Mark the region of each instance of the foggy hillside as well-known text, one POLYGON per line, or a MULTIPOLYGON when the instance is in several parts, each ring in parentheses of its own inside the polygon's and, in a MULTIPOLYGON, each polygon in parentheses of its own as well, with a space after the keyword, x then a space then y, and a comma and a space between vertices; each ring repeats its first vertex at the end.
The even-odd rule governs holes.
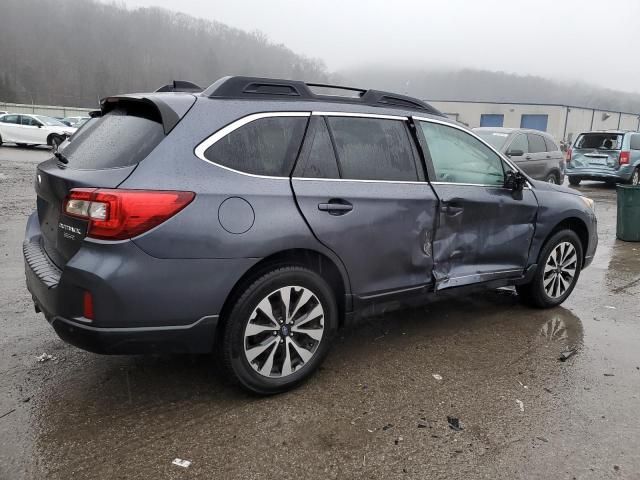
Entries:
POLYGON ((0 100, 42 104, 58 104, 72 106, 96 106, 99 98, 111 94, 154 90, 174 79, 191 80, 204 87, 224 75, 241 74, 293 77, 322 81, 327 79, 325 66, 319 61, 302 57, 286 47, 272 44, 262 33, 248 33, 224 25, 154 8, 132 10, 87 0, 2 0, 0 10, 0 100))
POLYGON ((506 73, 475 70, 441 71, 425 71, 418 68, 412 69, 386 67, 382 70, 375 67, 367 67, 340 72, 339 76, 342 82, 374 88, 391 90, 429 100, 452 100, 564 104, 636 113, 640 111, 640 95, 615 91, 588 85, 588 79, 583 83, 569 84, 534 76, 520 76, 506 73))
POLYGON ((328 72, 323 62, 296 54, 297 45, 276 45, 260 32, 249 33, 221 24, 157 8, 127 9, 116 4, 97 3, 92 0, 3 0, 0 12, 0 97, 1 101, 95 107, 99 98, 112 94, 153 90, 174 79, 191 80, 205 87, 224 75, 243 74, 282 77, 324 82, 329 80, 350 85, 392 90, 431 100, 472 100, 571 104, 621 111, 640 112, 640 95, 615 92, 585 84, 570 85, 542 78, 476 70, 442 71, 426 71, 424 67, 393 68, 381 60, 381 67, 355 68, 335 74, 328 72))

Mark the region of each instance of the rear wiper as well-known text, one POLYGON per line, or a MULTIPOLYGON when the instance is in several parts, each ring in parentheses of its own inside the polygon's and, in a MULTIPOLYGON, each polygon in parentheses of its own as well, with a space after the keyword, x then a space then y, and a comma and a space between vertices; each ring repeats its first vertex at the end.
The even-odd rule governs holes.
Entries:
POLYGON ((64 154, 58 151, 57 151, 53 153, 55 154, 54 155, 58 160, 59 161, 64 164, 68 164, 69 162, 69 161, 65 155, 64 157, 64 154))

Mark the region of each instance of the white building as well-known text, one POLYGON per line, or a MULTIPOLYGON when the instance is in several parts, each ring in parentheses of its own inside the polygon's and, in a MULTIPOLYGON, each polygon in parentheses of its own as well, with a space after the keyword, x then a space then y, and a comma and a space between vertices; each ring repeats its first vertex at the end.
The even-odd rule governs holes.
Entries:
POLYGON ((619 112, 563 105, 477 102, 449 101, 427 101, 432 105, 451 118, 466 125, 471 128, 482 126, 499 126, 515 128, 531 128, 549 132, 558 140, 572 141, 579 133, 592 130, 616 129, 640 131, 640 113, 619 112))

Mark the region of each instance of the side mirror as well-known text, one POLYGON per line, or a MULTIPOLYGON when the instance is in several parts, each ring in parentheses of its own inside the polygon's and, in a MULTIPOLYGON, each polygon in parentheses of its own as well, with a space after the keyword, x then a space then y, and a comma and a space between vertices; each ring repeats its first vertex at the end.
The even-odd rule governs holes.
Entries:
POLYGON ((37 127, 39 128, 43 128, 43 125, 42 124, 38 124, 37 127))
POLYGON ((510 150, 505 154, 510 157, 519 157, 524 155, 524 154, 523 150, 515 149, 511 150, 510 150))
POLYGON ((509 189, 515 192, 522 191, 526 183, 526 178, 520 172, 506 171, 504 179, 504 187, 509 189))

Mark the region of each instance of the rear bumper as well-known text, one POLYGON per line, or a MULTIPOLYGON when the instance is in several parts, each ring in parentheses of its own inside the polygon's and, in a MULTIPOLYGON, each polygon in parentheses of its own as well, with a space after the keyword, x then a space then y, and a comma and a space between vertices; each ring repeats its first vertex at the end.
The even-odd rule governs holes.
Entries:
POLYGON ((87 241, 62 269, 53 264, 42 247, 42 237, 36 214, 29 219, 23 248, 25 267, 26 283, 37 309, 41 310, 60 338, 71 344, 95 353, 207 353, 213 351, 219 314, 232 287, 257 259, 163 259, 152 257, 130 242, 103 244, 87 241), (92 293, 94 318, 90 319, 83 317, 83 292, 92 293))
POLYGON ((611 170, 599 168, 567 168, 566 175, 570 178, 577 178, 587 180, 605 181, 628 182, 631 178, 633 172, 633 168, 622 167, 618 170, 611 170))
POLYGON ((155 353, 204 353, 211 352, 218 319, 218 315, 202 318, 191 325, 184 326, 125 328, 103 328, 95 327, 60 317, 52 317, 50 322, 56 333, 63 341, 87 351, 102 354, 132 354, 155 353))

